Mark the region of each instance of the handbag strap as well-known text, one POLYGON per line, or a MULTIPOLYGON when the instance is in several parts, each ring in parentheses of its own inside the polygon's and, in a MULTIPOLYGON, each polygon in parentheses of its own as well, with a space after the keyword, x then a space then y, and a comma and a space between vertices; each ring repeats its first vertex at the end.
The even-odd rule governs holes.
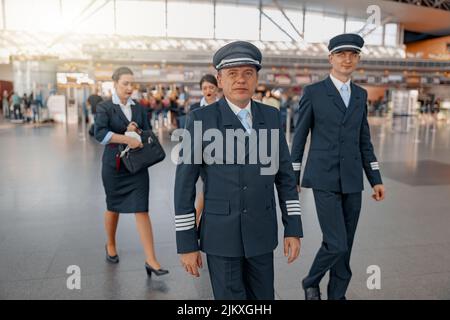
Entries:
POLYGON ((120 152, 119 158, 121 158, 125 156, 126 154, 131 148, 127 145, 127 146, 124 150, 120 152))

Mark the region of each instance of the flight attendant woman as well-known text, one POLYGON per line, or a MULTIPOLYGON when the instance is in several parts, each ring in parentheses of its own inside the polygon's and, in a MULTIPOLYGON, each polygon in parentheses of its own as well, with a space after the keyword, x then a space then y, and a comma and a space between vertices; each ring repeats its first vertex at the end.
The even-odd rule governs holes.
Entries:
POLYGON ((95 137, 101 144, 105 145, 102 161, 102 180, 106 195, 106 201, 107 209, 104 215, 107 240, 105 248, 107 261, 118 264, 119 258, 117 254, 115 237, 120 214, 135 213, 137 227, 146 257, 145 266, 148 276, 154 274, 158 276, 169 273, 160 266, 155 254, 152 227, 148 212, 149 194, 149 177, 148 170, 144 169, 134 174, 130 173, 116 158, 119 144, 125 144, 134 149, 142 147, 142 143, 132 136, 138 128, 144 130, 150 129, 150 127, 145 109, 131 99, 134 79, 133 73, 128 67, 120 67, 113 73, 112 78, 114 82, 114 91, 111 100, 100 103, 97 107, 95 122, 95 137))

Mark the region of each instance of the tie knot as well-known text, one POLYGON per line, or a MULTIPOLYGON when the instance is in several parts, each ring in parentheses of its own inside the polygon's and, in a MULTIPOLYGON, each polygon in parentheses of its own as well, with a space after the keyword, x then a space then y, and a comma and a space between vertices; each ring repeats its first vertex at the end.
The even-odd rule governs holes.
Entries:
POLYGON ((242 120, 246 120, 248 115, 248 110, 244 109, 240 110, 238 113, 238 117, 242 120))
POLYGON ((346 92, 348 91, 348 87, 347 84, 344 83, 341 87, 341 91, 346 92))

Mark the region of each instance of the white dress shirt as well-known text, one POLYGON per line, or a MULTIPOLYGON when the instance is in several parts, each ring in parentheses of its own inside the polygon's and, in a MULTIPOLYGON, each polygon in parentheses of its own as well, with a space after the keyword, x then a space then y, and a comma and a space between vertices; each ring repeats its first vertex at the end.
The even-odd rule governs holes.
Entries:
POLYGON ((126 105, 122 104, 122 103, 116 92, 113 89, 112 101, 114 104, 118 104, 128 120, 131 122, 132 117, 132 113, 131 106, 135 104, 131 98, 132 97, 128 98, 126 105))

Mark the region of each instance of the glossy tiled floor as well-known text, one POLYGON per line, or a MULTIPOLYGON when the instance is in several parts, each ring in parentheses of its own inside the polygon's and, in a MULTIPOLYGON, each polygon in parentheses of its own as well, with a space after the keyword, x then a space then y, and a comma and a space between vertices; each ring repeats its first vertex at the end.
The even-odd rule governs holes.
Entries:
MULTIPOLYGON (((200 279, 193 279, 180 267, 176 253, 172 198, 175 167, 169 157, 162 163, 151 169, 150 205, 158 255, 162 265, 170 270, 170 275, 161 278, 147 279, 143 264, 144 260, 133 215, 121 215, 118 232, 118 248, 121 260, 118 265, 108 265, 104 259, 104 233, 103 228, 104 194, 100 177, 100 159, 102 147, 88 136, 86 141, 80 140, 76 127, 66 128, 62 125, 14 125, 0 121, 0 299, 211 299, 212 295, 207 271, 203 270, 200 279), (67 290, 67 268, 70 264, 81 267, 81 290, 67 290)), ((376 118, 371 119, 373 142, 377 152, 387 191, 387 199, 381 203, 372 202, 368 187, 363 197, 363 208, 352 257, 353 279, 347 294, 348 299, 450 299, 450 124, 424 117, 417 120, 402 118, 391 120, 376 118), (372 265, 380 266, 381 273, 381 289, 369 290, 367 286, 367 268, 372 265)), ((307 272, 321 240, 311 189, 301 192, 305 238, 303 242, 301 259, 288 267, 280 246, 276 252, 276 299, 303 299, 300 282, 307 272)), ((169 153, 173 144, 165 136, 164 143, 169 153)), ((322 284, 322 291, 326 292, 326 277, 322 284)))

